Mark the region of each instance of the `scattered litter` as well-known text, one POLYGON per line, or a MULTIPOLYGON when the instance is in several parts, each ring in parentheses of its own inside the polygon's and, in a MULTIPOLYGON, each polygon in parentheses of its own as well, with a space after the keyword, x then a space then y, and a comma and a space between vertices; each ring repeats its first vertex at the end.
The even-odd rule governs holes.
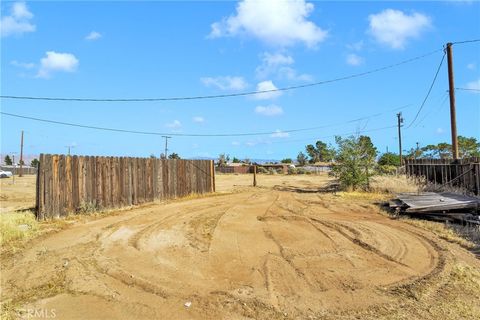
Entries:
POLYGON ((183 305, 187 308, 189 308, 191 306, 192 302, 188 301, 183 305))
POLYGON ((64 267, 66 268, 68 266, 69 262, 68 260, 65 260, 63 266, 64 267))

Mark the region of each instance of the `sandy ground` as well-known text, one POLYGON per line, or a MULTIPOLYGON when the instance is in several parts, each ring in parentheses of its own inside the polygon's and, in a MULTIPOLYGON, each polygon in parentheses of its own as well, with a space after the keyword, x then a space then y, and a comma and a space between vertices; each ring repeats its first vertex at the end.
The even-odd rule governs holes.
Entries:
POLYGON ((99 219, 76 224, 62 231, 31 242, 30 248, 2 261, 2 303, 20 318, 53 313, 57 319, 393 319, 474 319, 480 315, 479 297, 472 295, 480 284, 475 277, 467 286, 462 279, 478 271, 480 264, 471 254, 457 245, 446 242, 428 232, 380 213, 376 206, 360 201, 354 202, 337 195, 319 192, 329 179, 325 176, 259 176, 259 188, 249 187, 251 176, 218 175, 216 185, 220 195, 152 204, 99 219))
POLYGON ((23 209, 31 208, 35 206, 35 189, 36 175, 25 175, 22 177, 15 176, 15 183, 13 178, 4 178, 0 179, 0 213, 23 209))

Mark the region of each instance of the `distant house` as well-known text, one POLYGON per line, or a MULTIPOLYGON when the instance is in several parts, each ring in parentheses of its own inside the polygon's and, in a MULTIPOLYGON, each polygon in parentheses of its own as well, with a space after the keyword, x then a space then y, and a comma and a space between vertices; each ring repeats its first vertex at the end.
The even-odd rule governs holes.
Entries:
POLYGON ((253 166, 242 163, 228 163, 228 164, 224 166, 220 166, 216 167, 215 171, 221 173, 245 174, 249 173, 253 173, 253 166))
POLYGON ((302 167, 305 170, 313 173, 330 172, 332 169, 333 163, 331 162, 318 162, 314 164, 309 164, 302 167))

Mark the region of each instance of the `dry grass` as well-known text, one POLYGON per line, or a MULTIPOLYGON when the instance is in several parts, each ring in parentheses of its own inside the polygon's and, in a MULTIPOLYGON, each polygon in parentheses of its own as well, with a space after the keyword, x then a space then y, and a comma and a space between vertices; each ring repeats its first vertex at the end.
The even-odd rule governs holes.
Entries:
POLYGON ((18 212, 10 213, 4 213, 0 214, 0 246, 4 247, 3 246, 9 243, 16 241, 26 240, 34 236, 37 232, 39 228, 39 224, 35 218, 34 212, 28 211, 27 212, 17 213, 18 212))
POLYGON ((370 192, 376 193, 391 194, 406 192, 417 192, 421 190, 421 187, 418 182, 403 175, 397 176, 376 176, 371 179, 370 186, 370 192))
POLYGON ((432 232, 440 238, 449 242, 458 244, 465 248, 474 248, 475 244, 463 238, 459 235, 453 230, 447 227, 444 223, 422 220, 413 219, 406 217, 402 217, 402 220, 407 223, 423 229, 432 232))

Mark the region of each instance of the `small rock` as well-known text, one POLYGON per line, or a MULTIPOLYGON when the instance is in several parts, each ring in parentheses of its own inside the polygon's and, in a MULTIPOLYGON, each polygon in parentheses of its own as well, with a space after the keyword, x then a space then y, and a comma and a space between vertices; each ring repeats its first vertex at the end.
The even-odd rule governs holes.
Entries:
POLYGON ((187 301, 184 305, 187 309, 188 308, 191 306, 192 302, 191 301, 187 301))
POLYGON ((63 266, 63 267, 67 267, 69 263, 69 261, 67 260, 65 260, 63 266))

